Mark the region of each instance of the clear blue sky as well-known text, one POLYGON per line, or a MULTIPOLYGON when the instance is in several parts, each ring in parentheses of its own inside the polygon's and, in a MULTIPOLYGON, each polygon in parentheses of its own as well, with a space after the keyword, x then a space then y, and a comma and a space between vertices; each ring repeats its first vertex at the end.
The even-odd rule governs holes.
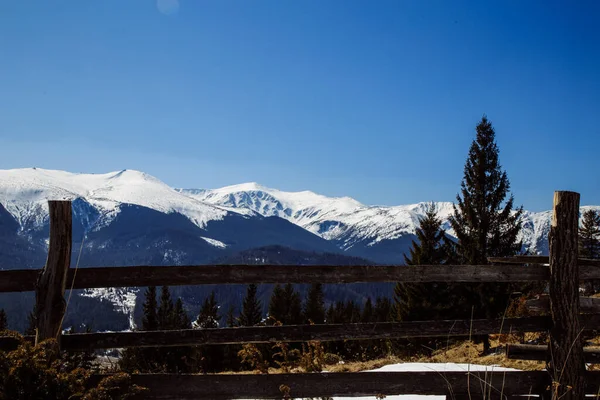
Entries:
POLYGON ((174 186, 215 187, 250 181, 286 190, 311 190, 329 195, 348 195, 368 204, 401 204, 428 200, 453 201, 458 190, 465 160, 476 124, 485 112, 496 128, 502 163, 511 180, 517 202, 532 210, 550 209, 554 189, 581 191, 583 204, 600 204, 600 1, 401 1, 301 0, 291 1, 111 0, 0 0, 0 168, 39 167, 89 173, 138 168, 174 186))

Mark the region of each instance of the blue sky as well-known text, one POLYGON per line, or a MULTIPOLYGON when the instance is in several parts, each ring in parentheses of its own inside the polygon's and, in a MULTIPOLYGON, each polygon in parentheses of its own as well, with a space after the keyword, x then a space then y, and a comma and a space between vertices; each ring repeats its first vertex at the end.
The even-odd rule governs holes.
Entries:
POLYGON ((0 0, 0 168, 39 167, 84 172, 105 172, 127 168, 143 170, 174 186, 210 188, 251 181, 286 190, 311 190, 329 195, 349 195, 367 204, 400 204, 432 200, 453 201, 458 190, 475 125, 485 112, 496 128, 501 162, 508 172, 517 203, 533 210, 550 209, 554 189, 581 191, 583 204, 600 204, 600 131, 598 119, 600 107, 600 3, 596 1, 400 1, 304 0, 288 1, 114 0, 92 1, 70 0, 0 0))

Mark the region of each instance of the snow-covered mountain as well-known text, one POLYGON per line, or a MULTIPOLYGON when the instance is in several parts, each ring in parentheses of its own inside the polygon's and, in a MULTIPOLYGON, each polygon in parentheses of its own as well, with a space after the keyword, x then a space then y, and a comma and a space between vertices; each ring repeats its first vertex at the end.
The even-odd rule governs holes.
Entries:
MULTIPOLYGON (((419 220, 424 214, 428 203, 393 206, 368 206, 348 197, 334 198, 326 197, 309 191, 297 192, 286 192, 265 187, 255 183, 248 183, 210 190, 202 189, 177 189, 177 190, 203 202, 238 210, 243 209, 261 214, 281 217, 327 240, 333 241, 340 248, 353 254, 385 262, 401 262, 400 256, 412 239, 419 220)), ((537 212, 524 211, 521 238, 525 247, 535 253, 544 254, 548 253, 548 244, 547 240, 550 227, 551 211, 537 212)), ((448 219, 453 212, 452 202, 435 202, 436 208, 448 234, 453 235, 448 219)), ((582 211, 589 208, 600 210, 600 207, 582 207, 582 211)))
MULTIPOLYGON (((48 236, 48 217, 47 200, 73 199, 74 263, 78 256, 79 245, 84 241, 80 267, 110 265, 145 265, 200 264, 239 259, 238 254, 255 254, 252 249, 274 246, 260 251, 261 259, 271 263, 276 259, 297 259, 288 254, 267 255, 276 247, 308 252, 300 258, 309 263, 318 259, 311 255, 326 252, 335 253, 336 264, 356 263, 357 258, 341 260, 344 255, 357 257, 379 263, 402 263, 404 254, 409 247, 419 220, 423 216, 428 203, 393 206, 369 206, 348 197, 331 198, 308 191, 286 192, 250 183, 215 189, 174 189, 154 177, 139 171, 127 170, 103 174, 83 174, 31 168, 27 169, 0 170, 0 269, 42 266, 45 255, 48 236)), ((96 326, 97 329, 122 329, 130 324, 140 291, 126 289, 87 291, 77 298, 76 314, 105 316, 97 320, 112 320, 112 325, 96 326), (117 324, 111 315, 116 311, 122 316, 117 324)), ((526 248, 541 254, 547 254, 551 211, 534 213, 525 211, 521 236, 526 248)), ((0 307, 11 306, 14 314, 28 312, 29 303, 16 296, 0 297, 0 307)), ((188 307, 193 307, 203 296, 202 288, 178 289, 188 307)), ((453 234, 447 220, 453 211, 451 203, 437 202, 436 207, 448 233, 453 234)), ((238 301, 241 295, 234 290, 219 288, 228 301, 238 301)), ((360 296, 354 292, 340 296, 360 296)))

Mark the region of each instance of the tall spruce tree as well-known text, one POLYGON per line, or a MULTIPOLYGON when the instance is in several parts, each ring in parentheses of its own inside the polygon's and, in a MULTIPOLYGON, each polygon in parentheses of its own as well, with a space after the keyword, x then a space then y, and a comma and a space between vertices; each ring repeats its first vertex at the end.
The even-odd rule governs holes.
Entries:
MULTIPOLYGON (((464 175, 461 185, 461 192, 457 196, 457 203, 453 206, 454 212, 450 219, 450 223, 458 239, 456 249, 459 262, 472 265, 488 264, 488 257, 512 256, 520 252, 522 245, 517 238, 521 228, 522 207, 514 208, 514 199, 510 191, 510 185, 506 172, 502 170, 499 160, 499 150, 495 140, 495 131, 485 115, 476 128, 476 136, 471 145, 464 169, 464 175)), ((505 311, 510 298, 510 284, 488 283, 476 285, 464 285, 463 299, 472 305, 474 318, 490 318, 497 317, 505 311)), ((486 335, 484 339, 484 351, 489 350, 489 341, 486 335)))
POLYGON ((262 320, 262 307, 260 302, 257 297, 257 285, 255 284, 248 285, 246 295, 243 301, 242 310, 239 317, 239 321, 241 326, 254 326, 259 324, 262 320))
POLYGON ((596 210, 590 209, 584 212, 582 216, 582 225, 579 231, 579 255, 583 258, 595 259, 600 258, 600 216, 596 210))
POLYGON ((148 287, 145 292, 145 300, 143 304, 142 330, 147 331, 151 331, 158 330, 159 328, 157 309, 156 287, 148 287))
POLYGON ((521 243, 517 239, 521 226, 522 207, 514 208, 514 199, 510 191, 510 185, 506 172, 502 170, 499 160, 499 150, 495 141, 495 131, 485 115, 476 128, 476 138, 472 143, 464 169, 464 175, 461 185, 461 193, 457 195, 457 202, 454 206, 454 212, 450 219, 450 223, 458 239, 457 248, 458 254, 464 263, 474 265, 488 264, 487 257, 499 257, 515 255, 521 250, 521 243))
POLYGON ((325 320, 325 315, 324 296, 322 284, 321 283, 311 284, 311 285, 308 291, 307 298, 304 311, 304 318, 307 323, 323 324, 325 320))

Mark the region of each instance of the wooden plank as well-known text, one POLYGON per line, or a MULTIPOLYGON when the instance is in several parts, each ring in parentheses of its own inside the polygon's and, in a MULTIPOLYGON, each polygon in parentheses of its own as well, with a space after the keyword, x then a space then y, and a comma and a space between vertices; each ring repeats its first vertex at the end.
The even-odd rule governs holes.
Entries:
POLYGON ((551 274, 549 284, 550 310, 553 323, 553 327, 550 331, 550 357, 549 370, 553 378, 552 397, 567 400, 583 400, 585 396, 585 366, 579 319, 580 308, 579 297, 578 234, 579 203, 580 197, 579 193, 564 191, 556 191, 554 197, 553 214, 549 236, 549 246, 550 250, 549 263, 551 274))
MULTIPOLYGON (((549 317, 531 317, 488 320, 435 321, 388 323, 309 325, 262 327, 249 327, 168 331, 130 332, 86 333, 66 335, 62 337, 62 346, 66 349, 100 349, 134 347, 171 346, 209 344, 299 342, 314 340, 324 341, 424 337, 464 336, 505 332, 534 332, 547 331, 551 326, 549 317)), ((600 315, 594 321, 600 324, 600 315)))
POLYGON ((35 290, 35 284, 42 270, 43 269, 28 269, 24 270, 0 270, 0 292, 23 292, 35 290))
MULTIPOLYGON (((515 344, 508 344, 506 350, 506 356, 510 359, 517 359, 541 361, 549 361, 548 345, 537 345, 515 344)), ((587 347, 583 349, 585 363, 600 363, 600 347, 587 347)))
MULTIPOLYGON (((521 256, 499 257, 489 257, 488 261, 492 263, 509 264, 549 264, 549 256, 542 256, 533 255, 529 256, 521 256)), ((600 260, 596 259, 578 258, 577 262, 580 267, 584 266, 591 267, 600 267, 600 260)))
MULTIPOLYGON (((534 299, 529 299, 525 301, 525 305, 529 311, 536 314, 543 313, 550 313, 550 299, 548 295, 543 295, 538 298, 534 299)), ((600 298, 589 297, 585 297, 579 296, 580 306, 580 313, 591 313, 595 314, 600 313, 600 298)))
POLYGON ((61 327, 66 306, 64 295, 66 287, 67 272, 70 266, 72 238, 72 209, 70 201, 49 201, 50 233, 48 255, 46 264, 36 283, 36 343, 51 338, 58 338, 61 332, 61 327))
POLYGON ((529 256, 519 256, 497 257, 488 257, 488 261, 491 263, 508 264, 549 264, 549 257, 547 256, 527 255, 529 256))
MULTIPOLYGON (((470 393, 475 398, 490 398, 485 393, 492 392, 492 398, 500 398, 500 394, 517 394, 538 393, 549 384, 548 374, 543 371, 511 372, 429 372, 373 372, 351 373, 310 373, 294 374, 232 375, 146 374, 132 375, 133 383, 146 387, 150 390, 143 395, 144 399, 253 399, 282 399, 286 394, 291 398, 314 398, 340 396, 352 397, 382 395, 414 394, 419 395, 457 395, 470 393)), ((96 374, 91 383, 95 383, 104 376, 96 374)))
MULTIPOLYGON (((388 323, 309 325, 270 327, 248 327, 195 330, 115 332, 70 334, 61 336, 61 348, 69 350, 80 350, 137 347, 198 345, 204 344, 215 345, 224 344, 247 343, 302 342, 312 340, 324 341, 424 337, 438 337, 479 335, 506 332, 541 332, 550 330, 552 324, 550 317, 530 317, 526 318, 462 321, 435 321, 388 323)), ((600 315, 587 315, 582 318, 581 327, 585 330, 595 330, 600 324, 600 315)), ((0 337, 0 351, 14 348, 15 339, 10 337, 0 337)), ((25 338, 32 341, 32 337, 25 338)))
MULTIPOLYGON (((74 284, 75 289, 89 288, 176 285, 271 283, 344 283, 377 282, 514 282, 549 280, 549 267, 538 265, 525 267, 517 265, 477 266, 446 265, 418 266, 328 266, 268 265, 202 265, 200 266, 146 266, 81 268, 77 273, 74 284)), ((31 280, 36 270, 0 271, 0 292, 34 290, 34 284, 31 280)), ((596 279, 600 279, 600 268, 593 274, 596 279)), ((69 271, 69 282, 73 277, 73 271, 69 271)))

